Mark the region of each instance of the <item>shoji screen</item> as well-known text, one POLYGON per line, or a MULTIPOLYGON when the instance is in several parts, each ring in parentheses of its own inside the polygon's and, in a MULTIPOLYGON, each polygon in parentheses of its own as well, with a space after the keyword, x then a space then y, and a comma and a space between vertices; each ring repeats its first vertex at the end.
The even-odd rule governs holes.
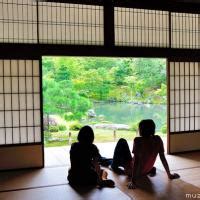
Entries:
POLYGON ((193 150, 199 150, 200 148, 200 87, 200 62, 169 62, 169 118, 170 150, 171 153, 176 152, 186 151, 193 150))
POLYGON ((200 47, 200 19, 199 14, 179 13, 171 13, 171 32, 172 30, 171 37, 172 48, 182 48, 199 49, 200 47))
POLYGON ((0 42, 3 43, 36 43, 37 41, 37 12, 36 1, 26 0, 1 0, 0 3, 0 42))
POLYGON ((169 43, 169 16, 169 12, 165 11, 148 10, 144 9, 125 8, 115 7, 115 44, 118 46, 133 46, 156 47, 168 47, 169 43))
POLYGON ((103 20, 103 6, 98 6, 75 4, 62 3, 48 2, 39 2, 39 43, 58 44, 72 44, 95 45, 104 45, 104 32, 103 27, 104 29, 103 20))
POLYGON ((1 156, 0 169, 2 169, 5 165, 8 168, 29 167, 28 162, 33 168, 35 159, 37 160, 36 164, 38 167, 38 162, 41 163, 42 159, 42 152, 41 123, 41 116, 40 109, 41 111, 40 98, 40 79, 39 60, 0 60, 0 158, 1 156), (32 153, 36 151, 36 152, 40 152, 38 156, 39 161, 33 157, 38 155, 32 153), (10 166, 13 160, 16 160, 19 155, 19 159, 14 165, 10 166), (9 156, 6 154, 10 151, 12 152, 13 148, 13 155, 9 154, 9 156), (19 153, 22 149, 26 151, 19 153))

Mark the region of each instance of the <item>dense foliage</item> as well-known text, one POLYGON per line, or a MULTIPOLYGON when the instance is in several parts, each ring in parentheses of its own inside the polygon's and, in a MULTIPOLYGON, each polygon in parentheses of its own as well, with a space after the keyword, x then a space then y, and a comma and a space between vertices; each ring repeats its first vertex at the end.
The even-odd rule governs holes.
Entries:
POLYGON ((106 58, 88 57, 84 58, 76 57, 43 57, 43 85, 44 107, 44 113, 48 114, 52 114, 56 113, 62 115, 64 118, 73 120, 82 118, 89 109, 92 108, 92 103, 101 101, 112 102, 125 102, 162 103, 166 103, 166 64, 164 59, 127 58, 106 58))

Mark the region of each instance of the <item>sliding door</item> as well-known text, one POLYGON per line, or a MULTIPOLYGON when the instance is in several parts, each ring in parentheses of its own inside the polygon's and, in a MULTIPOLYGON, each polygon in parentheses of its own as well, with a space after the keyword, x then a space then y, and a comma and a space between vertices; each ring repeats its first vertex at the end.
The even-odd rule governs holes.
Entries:
POLYGON ((43 151, 41 123, 41 115, 40 72, 39 60, 7 60, 2 59, 0 62, 0 156, 1 160, 0 165, 0 170, 7 169, 25 168, 34 167, 39 167, 43 166, 43 151))
POLYGON ((196 150, 200 150, 200 62, 184 62, 170 61, 169 59, 168 66, 168 70, 169 74, 168 79, 169 86, 168 91, 168 124, 169 140, 168 149, 170 153, 189 151, 196 150))

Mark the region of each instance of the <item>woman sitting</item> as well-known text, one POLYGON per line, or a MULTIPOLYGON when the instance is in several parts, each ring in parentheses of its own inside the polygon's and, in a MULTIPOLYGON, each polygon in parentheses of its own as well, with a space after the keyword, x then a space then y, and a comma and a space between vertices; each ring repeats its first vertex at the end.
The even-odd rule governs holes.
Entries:
POLYGON ((114 187, 114 182, 111 180, 107 179, 107 172, 101 169, 99 164, 98 161, 101 157, 101 156, 97 147, 93 144, 94 138, 94 133, 91 127, 89 126, 85 126, 80 129, 78 136, 78 142, 76 142, 71 145, 70 154, 71 167, 69 171, 68 178, 70 184, 74 186, 80 186, 78 185, 84 186, 91 185, 95 186, 98 185, 101 187, 114 187))

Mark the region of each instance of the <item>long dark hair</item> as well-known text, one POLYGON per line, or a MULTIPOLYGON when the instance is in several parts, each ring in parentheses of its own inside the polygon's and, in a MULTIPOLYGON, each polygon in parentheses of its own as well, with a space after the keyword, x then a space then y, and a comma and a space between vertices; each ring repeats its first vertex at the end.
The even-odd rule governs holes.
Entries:
POLYGON ((83 126, 80 130, 78 134, 78 137, 77 138, 80 143, 83 143, 92 144, 94 140, 94 134, 93 129, 89 126, 83 126))

